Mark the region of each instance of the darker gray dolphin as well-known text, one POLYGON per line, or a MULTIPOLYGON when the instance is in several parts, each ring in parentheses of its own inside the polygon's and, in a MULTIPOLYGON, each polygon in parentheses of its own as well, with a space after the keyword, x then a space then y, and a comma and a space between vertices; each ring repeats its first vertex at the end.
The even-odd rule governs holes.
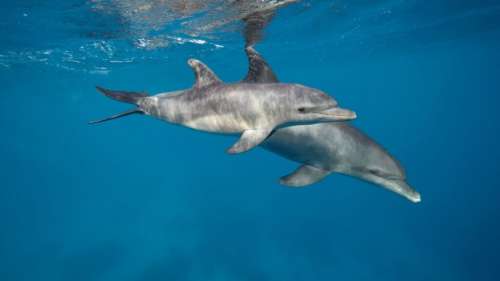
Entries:
MULTIPOLYGON (((421 201, 420 194, 407 184, 404 170, 396 159, 367 135, 346 122, 336 122, 334 123, 322 123, 292 126, 277 129, 260 145, 265 149, 296 162, 301 163, 300 167, 290 174, 279 179, 281 184, 292 187, 300 187, 310 185, 320 181, 331 173, 338 173, 352 176, 383 187, 400 195, 416 203, 421 201)), ((250 48, 247 52, 250 66, 245 81, 260 84, 279 82, 276 76, 271 68, 259 54, 250 48)))
MULTIPOLYGON (((223 83, 208 67, 198 60, 190 59, 188 63, 195 73, 196 81, 192 88, 184 90, 159 94, 152 96, 142 93, 109 90, 100 87, 96 88, 108 97, 118 101, 138 105, 135 109, 91 123, 99 123, 127 115, 138 113, 146 114, 168 122, 207 132, 229 134, 241 134, 240 138, 227 152, 232 153, 239 153, 247 151, 263 142, 275 128, 293 124, 342 121, 356 119, 356 114, 352 111, 338 107, 337 100, 319 90, 298 84, 276 83, 253 83, 265 74, 261 71, 258 77, 251 74, 259 70, 259 66, 249 66, 253 70, 243 82, 229 84, 223 83)), ((256 53, 252 48, 248 46, 249 57, 256 53)))
POLYGON ((301 164, 294 172, 280 179, 281 184, 292 187, 300 187, 309 185, 320 181, 328 175, 334 173, 338 173, 351 176, 379 185, 404 197, 416 203, 421 201, 421 196, 406 183, 406 175, 399 162, 384 149, 369 137, 358 129, 347 123, 323 123, 321 124, 301 125, 278 129, 261 145, 265 149, 301 164))

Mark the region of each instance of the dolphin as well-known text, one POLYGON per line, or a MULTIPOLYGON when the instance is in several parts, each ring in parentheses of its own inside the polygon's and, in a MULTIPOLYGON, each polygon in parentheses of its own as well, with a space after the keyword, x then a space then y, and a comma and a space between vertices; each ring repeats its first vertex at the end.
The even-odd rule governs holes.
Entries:
MULTIPOLYGON (((398 161, 383 148, 363 132, 346 122, 333 122, 291 126, 276 129, 271 134, 260 146, 269 151, 301 164, 295 171, 281 178, 279 183, 291 187, 301 187, 317 183, 330 174, 337 173, 354 177, 383 187, 402 196, 415 203, 421 202, 421 195, 407 184, 405 171, 398 161)), ((250 66, 245 81, 260 84, 279 82, 277 77, 264 59, 252 48, 247 48, 247 54, 250 66)))
MULTIPOLYGON (((263 142, 275 128, 296 124, 352 120, 356 118, 355 112, 338 107, 337 100, 319 90, 297 84, 277 83, 253 83, 265 74, 254 77, 252 71, 246 79, 240 82, 229 84, 224 83, 204 64, 200 60, 191 59, 187 62, 194 72, 196 80, 195 84, 189 89, 158 94, 153 96, 142 93, 110 90, 100 87, 96 89, 108 97, 121 102, 135 104, 137 108, 103 119, 90 122, 92 124, 100 123, 128 115, 140 113, 152 116, 168 122, 185 126, 197 130, 215 133, 232 134, 242 133, 240 139, 228 149, 228 153, 234 154, 247 151, 263 142)), ((246 52, 255 52, 252 47, 248 47, 246 52)))

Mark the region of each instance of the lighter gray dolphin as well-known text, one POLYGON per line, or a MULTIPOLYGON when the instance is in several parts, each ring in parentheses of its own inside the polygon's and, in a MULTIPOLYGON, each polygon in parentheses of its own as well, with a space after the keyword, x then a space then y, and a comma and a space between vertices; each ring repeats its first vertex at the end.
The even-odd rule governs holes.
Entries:
MULTIPOLYGON (((416 203, 421 201, 420 194, 410 187, 406 182, 406 175, 399 162, 384 149, 364 133, 346 122, 338 122, 334 123, 323 123, 292 126, 277 129, 260 145, 265 149, 291 160, 302 164, 294 172, 281 178, 279 183, 292 187, 301 187, 313 184, 320 181, 330 174, 337 173, 352 176, 383 187, 404 197, 416 203)), ((247 49, 250 68, 244 81, 261 84, 278 82, 277 78, 270 67, 260 55, 252 49, 247 49)))
MULTIPOLYGON (((185 126, 197 130, 215 133, 232 134, 241 134, 240 138, 227 152, 232 153, 239 153, 247 151, 263 142, 275 128, 293 124, 340 121, 356 119, 356 114, 352 111, 338 107, 337 100, 319 90, 298 84, 276 83, 253 83, 266 75, 264 71, 259 71, 259 76, 252 75, 259 70, 259 65, 250 66, 252 70, 246 79, 241 82, 229 84, 222 82, 208 67, 198 60, 190 59, 188 63, 195 73, 196 81, 192 88, 184 90, 159 94, 152 96, 142 93, 109 90, 100 87, 96 88, 105 95, 115 100, 138 105, 135 109, 91 123, 99 123, 127 115, 138 113, 146 114, 168 122, 185 126)), ((257 53, 249 46, 247 50, 250 56, 257 53)))

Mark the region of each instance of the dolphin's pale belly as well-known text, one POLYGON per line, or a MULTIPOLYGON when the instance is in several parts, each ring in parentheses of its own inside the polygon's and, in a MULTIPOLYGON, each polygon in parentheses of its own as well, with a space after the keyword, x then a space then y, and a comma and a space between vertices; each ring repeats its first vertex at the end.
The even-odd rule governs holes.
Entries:
POLYGON ((169 118, 166 114, 149 114, 168 123, 177 123, 192 129, 213 133, 234 134, 243 132, 244 130, 253 128, 254 124, 253 124, 242 118, 238 118, 232 114, 214 115, 206 115, 194 116, 190 118, 187 118, 177 122, 172 122, 173 120, 169 118))
POLYGON ((335 171, 358 176, 359 173, 370 172, 382 175, 388 177, 404 179, 404 172, 396 160, 389 155, 385 150, 358 130, 346 123, 320 123, 322 124, 303 125, 288 127, 277 130, 261 145, 266 149, 281 155, 293 161, 307 164, 330 171, 335 171))
POLYGON ((166 121, 183 125, 198 130, 217 133, 241 133, 246 130, 261 128, 272 128, 284 121, 281 103, 276 98, 273 92, 284 88, 278 85, 273 87, 264 85, 221 85, 202 89, 194 89, 181 95, 159 95, 151 108, 147 110, 150 114, 166 121))
POLYGON ((239 118, 233 114, 224 114, 222 115, 213 115, 201 116, 185 122, 184 125, 193 129, 210 132, 219 133, 225 133, 229 134, 236 133, 240 133, 245 130, 252 129, 255 125, 247 120, 243 118, 239 118))

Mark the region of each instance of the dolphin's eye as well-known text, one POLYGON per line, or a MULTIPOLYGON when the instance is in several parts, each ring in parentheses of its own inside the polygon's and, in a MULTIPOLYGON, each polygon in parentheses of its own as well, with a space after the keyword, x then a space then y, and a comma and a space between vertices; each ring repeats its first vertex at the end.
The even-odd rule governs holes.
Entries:
POLYGON ((302 113, 304 113, 306 111, 305 107, 301 107, 297 109, 299 110, 298 111, 302 113))

